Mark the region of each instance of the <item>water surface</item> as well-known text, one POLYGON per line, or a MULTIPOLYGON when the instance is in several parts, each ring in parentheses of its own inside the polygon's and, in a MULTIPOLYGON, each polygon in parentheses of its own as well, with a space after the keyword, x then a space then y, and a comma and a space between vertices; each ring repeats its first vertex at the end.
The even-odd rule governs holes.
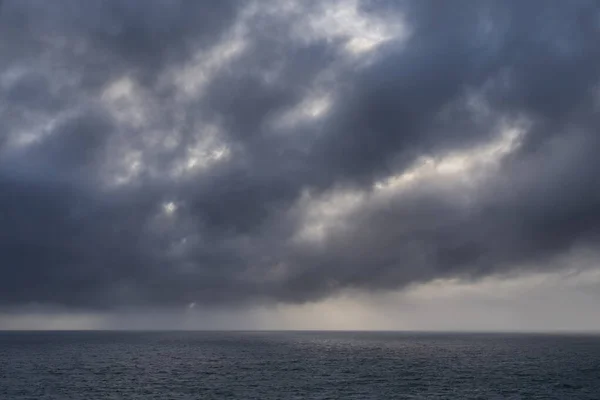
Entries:
POLYGON ((492 334, 456 334, 361 332, 1 332, 0 337, 0 400, 99 399, 456 399, 600 399, 600 336, 584 335, 492 334))

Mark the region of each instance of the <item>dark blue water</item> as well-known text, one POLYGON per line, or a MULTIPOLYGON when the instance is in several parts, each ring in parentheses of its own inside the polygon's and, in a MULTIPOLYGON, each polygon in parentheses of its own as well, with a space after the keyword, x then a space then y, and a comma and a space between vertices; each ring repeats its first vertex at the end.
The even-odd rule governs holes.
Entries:
POLYGON ((292 399, 600 399, 600 337, 576 335, 445 334, 285 332, 171 332, 167 333, 109 332, 0 332, 0 400, 40 399, 292 399))

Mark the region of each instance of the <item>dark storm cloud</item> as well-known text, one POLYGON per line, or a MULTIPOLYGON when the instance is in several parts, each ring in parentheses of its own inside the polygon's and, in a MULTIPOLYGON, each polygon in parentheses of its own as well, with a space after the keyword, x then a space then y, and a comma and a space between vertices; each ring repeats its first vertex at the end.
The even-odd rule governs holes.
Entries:
POLYGON ((325 297, 349 287, 368 290, 391 289, 443 277, 475 278, 517 270, 550 268, 554 259, 578 247, 596 247, 600 217, 600 192, 595 181, 600 165, 596 160, 600 73, 600 9, 595 2, 403 2, 365 1, 358 4, 362 16, 407 24, 408 37, 392 39, 370 52, 353 54, 344 47, 350 38, 332 29, 333 20, 318 26, 309 22, 337 4, 299 2, 294 10, 282 2, 122 1, 86 2, 66 0, 47 2, 14 0, 3 3, 0 15, 0 261, 0 303, 6 307, 37 303, 90 309, 126 305, 159 306, 257 301, 305 301, 325 297), (470 149, 496 139, 503 125, 519 119, 528 122, 519 147, 501 160, 499 166, 473 189, 457 181, 428 180, 394 196, 382 197, 372 188, 379 180, 409 171, 420 158, 470 149), (319 240, 297 240, 318 201, 345 191, 360 193, 367 200, 333 220, 316 221, 329 225, 319 240), (331 107, 319 118, 290 117, 308 99, 328 94, 331 107))

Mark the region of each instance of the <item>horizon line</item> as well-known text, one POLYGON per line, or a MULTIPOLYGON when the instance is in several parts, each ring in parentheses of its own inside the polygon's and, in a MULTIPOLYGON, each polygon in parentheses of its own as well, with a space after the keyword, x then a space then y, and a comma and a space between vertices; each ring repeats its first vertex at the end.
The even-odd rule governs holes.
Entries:
POLYGON ((572 330, 568 329, 536 330, 430 330, 414 330, 382 329, 375 330, 361 329, 157 329, 153 328, 147 329, 126 329, 113 328, 109 329, 0 329, 0 333, 26 333, 30 332, 53 333, 85 333, 102 332, 109 333, 114 332, 125 333, 129 332, 134 333, 222 333, 228 332, 231 333, 386 333, 409 334, 547 334, 588 335, 600 335, 600 330, 572 330))

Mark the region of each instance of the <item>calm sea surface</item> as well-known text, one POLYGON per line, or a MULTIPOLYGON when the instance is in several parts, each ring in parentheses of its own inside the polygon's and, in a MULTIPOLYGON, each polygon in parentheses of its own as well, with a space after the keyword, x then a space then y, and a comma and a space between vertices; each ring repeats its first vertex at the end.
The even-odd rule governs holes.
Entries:
POLYGON ((320 399, 559 399, 563 400, 600 399, 600 336, 562 335, 452 334, 289 332, 0 332, 0 400, 33 399, 37 400, 58 399, 320 399))

